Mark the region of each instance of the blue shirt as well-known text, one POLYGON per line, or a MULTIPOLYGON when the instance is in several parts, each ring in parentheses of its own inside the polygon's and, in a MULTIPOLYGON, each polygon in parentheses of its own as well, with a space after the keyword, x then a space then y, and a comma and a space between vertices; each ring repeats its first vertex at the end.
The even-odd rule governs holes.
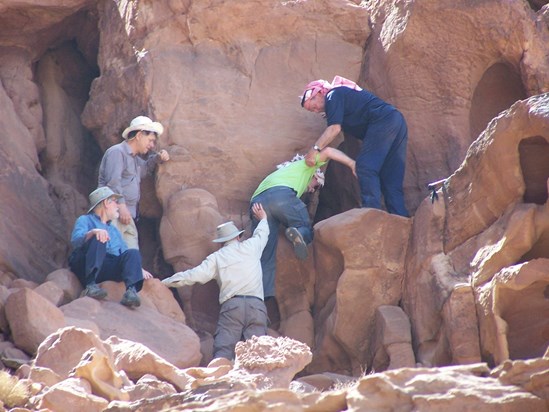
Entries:
POLYGON ((337 124, 341 125, 343 131, 350 134, 359 139, 364 139, 369 124, 382 120, 387 116, 397 111, 397 109, 371 93, 365 90, 358 91, 347 87, 338 87, 329 91, 325 98, 325 111, 327 118, 327 126, 337 124))
POLYGON ((107 243, 107 253, 113 255, 118 256, 125 252, 128 248, 122 237, 120 231, 114 226, 109 223, 103 223, 99 217, 95 212, 80 216, 76 221, 71 236, 71 243, 74 250, 84 245, 86 234, 91 230, 97 228, 107 230, 110 239, 107 243))

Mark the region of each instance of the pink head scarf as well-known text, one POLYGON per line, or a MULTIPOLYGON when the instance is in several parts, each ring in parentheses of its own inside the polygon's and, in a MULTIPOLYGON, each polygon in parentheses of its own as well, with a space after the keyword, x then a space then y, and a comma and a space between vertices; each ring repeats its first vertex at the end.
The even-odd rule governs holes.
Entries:
POLYGON ((329 90, 338 87, 344 86, 358 91, 363 90, 356 83, 350 80, 340 76, 336 75, 331 83, 321 79, 310 82, 305 88, 301 101, 301 105, 303 108, 304 103, 308 100, 314 97, 317 93, 327 94, 329 90))

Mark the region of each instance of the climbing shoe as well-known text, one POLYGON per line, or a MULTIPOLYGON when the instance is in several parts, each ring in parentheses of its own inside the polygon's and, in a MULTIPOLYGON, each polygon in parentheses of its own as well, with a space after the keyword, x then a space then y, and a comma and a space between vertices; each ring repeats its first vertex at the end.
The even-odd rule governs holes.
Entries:
POLYGON ((107 292, 95 283, 91 283, 86 286, 86 287, 82 292, 80 296, 82 297, 86 296, 99 300, 103 299, 107 296, 107 292))
POLYGON ((121 302, 120 303, 125 306, 132 308, 135 307, 139 307, 141 303, 140 299, 134 286, 129 286, 131 287, 128 287, 122 298, 121 302))
POLYGON ((304 260, 307 258, 307 245, 304 240, 300 232, 294 227, 290 227, 286 229, 285 234, 286 238, 293 244, 294 251, 299 260, 304 260))

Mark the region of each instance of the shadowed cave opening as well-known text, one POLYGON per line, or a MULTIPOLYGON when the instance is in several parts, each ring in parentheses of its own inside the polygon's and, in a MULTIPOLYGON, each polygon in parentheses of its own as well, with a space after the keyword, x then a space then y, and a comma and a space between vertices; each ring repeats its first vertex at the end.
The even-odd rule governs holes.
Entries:
POLYGON ((546 161, 549 159, 549 143, 541 136, 534 136, 523 139, 519 144, 519 152, 521 169, 525 185, 525 192, 523 196, 524 203, 533 203, 541 205, 546 203, 548 196, 547 181, 549 177, 549 162, 546 161))
POLYGON ((69 39, 49 49, 45 53, 35 65, 35 74, 39 88, 44 118, 44 130, 47 143, 46 147, 39 155, 43 175, 53 184, 54 188, 61 183, 70 185, 82 194, 89 193, 97 185, 96 164, 100 161, 101 155, 100 149, 93 137, 82 125, 80 118, 88 98, 92 80, 99 75, 97 67, 87 61, 82 54, 75 39, 69 39))
POLYGON ((546 351, 549 340, 549 300, 546 298, 545 293, 548 286, 547 282, 538 281, 521 290, 515 290, 503 288, 498 291, 499 296, 498 301, 504 302, 501 312, 501 316, 506 322, 508 327, 507 338, 509 351, 509 355, 512 360, 542 357, 546 351))
POLYGON ((472 97, 470 113, 470 124, 471 142, 475 140, 486 127, 491 120, 504 110, 508 109, 512 104, 519 100, 522 100, 528 97, 525 91, 520 77, 520 73, 511 65, 504 63, 496 63, 489 67, 485 72, 476 87, 472 97))
MULTIPOLYGON (((320 191, 318 198, 318 204, 313 213, 313 224, 330 217, 361 206, 360 190, 358 182, 348 167, 334 161, 330 161, 325 172, 325 185, 320 191)), ((344 140, 337 148, 355 160, 360 150, 361 145, 361 141, 351 136, 345 136, 344 140)))
POLYGON ((537 12, 538 11, 544 6, 544 5, 549 3, 547 0, 528 0, 528 3, 533 10, 537 12))
MULTIPOLYGON (((98 19, 97 13, 89 10, 81 10, 49 28, 44 37, 48 42, 44 52, 33 65, 34 76, 39 89, 46 146, 39 154, 39 158, 43 174, 53 188, 53 192, 57 197, 58 208, 63 211, 67 200, 65 187, 69 186, 85 196, 97 186, 96 168, 101 156, 100 148, 90 132, 82 125, 81 116, 89 97, 92 80, 100 75, 97 60, 99 42, 98 19)), ((74 215, 67 217, 67 224, 72 228, 74 215)))

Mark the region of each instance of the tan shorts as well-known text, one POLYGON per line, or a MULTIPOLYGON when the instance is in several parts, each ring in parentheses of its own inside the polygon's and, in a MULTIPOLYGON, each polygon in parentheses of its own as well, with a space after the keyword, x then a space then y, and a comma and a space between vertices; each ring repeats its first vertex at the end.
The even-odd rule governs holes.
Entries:
POLYGON ((118 219, 112 221, 112 223, 118 228, 122 235, 123 240, 127 243, 128 248, 133 249, 139 249, 138 234, 137 228, 133 218, 132 218, 129 224, 126 225, 121 223, 118 219))

